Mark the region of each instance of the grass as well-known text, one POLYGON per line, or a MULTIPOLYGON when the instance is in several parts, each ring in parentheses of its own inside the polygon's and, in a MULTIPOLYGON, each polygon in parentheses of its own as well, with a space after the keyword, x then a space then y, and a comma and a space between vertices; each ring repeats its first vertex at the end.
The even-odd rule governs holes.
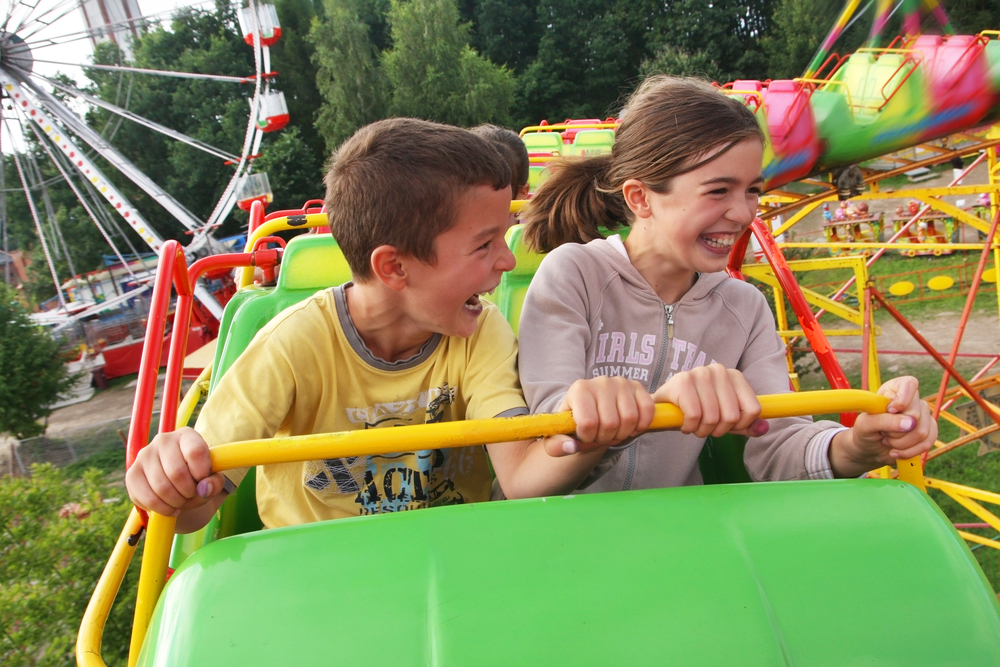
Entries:
MULTIPOLYGON (((965 303, 966 295, 957 265, 972 264, 970 268, 963 270, 965 280, 970 281, 979 257, 978 253, 964 251, 949 256, 904 258, 887 252, 869 268, 869 274, 876 286, 897 309, 909 319, 918 319, 948 312, 960 312, 965 303), (918 271, 922 271, 923 282, 937 275, 946 275, 955 279, 955 285, 948 289, 937 292, 924 288, 924 295, 943 298, 930 298, 922 301, 908 300, 917 296, 917 291, 904 298, 895 297, 889 294, 889 286, 898 281, 907 280, 915 284, 919 284, 918 271), (883 280, 878 279, 887 276, 899 276, 883 280)), ((852 269, 825 269, 821 270, 795 273, 801 285, 830 296, 855 275, 852 269)), ((998 302, 994 284, 982 282, 974 304, 974 311, 996 313, 998 302)), ((858 297, 857 285, 852 285, 844 300, 847 305, 856 306, 858 297)), ((876 312, 876 322, 886 321, 890 316, 880 308, 876 312)), ((993 268, 992 258, 987 264, 987 269, 993 268)), ((823 253, 814 256, 823 257, 828 256, 823 253)))

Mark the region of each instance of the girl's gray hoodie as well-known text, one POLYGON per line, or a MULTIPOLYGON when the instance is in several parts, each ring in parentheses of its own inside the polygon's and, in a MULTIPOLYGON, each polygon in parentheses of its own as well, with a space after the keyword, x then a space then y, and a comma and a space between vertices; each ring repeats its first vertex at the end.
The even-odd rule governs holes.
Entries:
MULTIPOLYGON (((628 260, 618 238, 581 244, 566 244, 552 251, 542 262, 528 289, 520 319, 519 342, 520 378, 531 413, 556 412, 571 383, 579 379, 607 375, 632 378, 653 392, 675 373, 715 362, 742 372, 758 395, 790 392, 784 349, 764 296, 752 286, 721 273, 703 274, 677 304, 665 304, 628 260)), ((589 492, 702 484, 697 460, 705 439, 671 431, 645 434, 630 443, 611 448, 579 490, 589 492)), ((831 421, 814 422, 806 418, 771 419, 769 432, 763 437, 749 439, 745 452, 746 467, 754 480, 833 478, 828 459, 829 442, 841 426, 831 421)))

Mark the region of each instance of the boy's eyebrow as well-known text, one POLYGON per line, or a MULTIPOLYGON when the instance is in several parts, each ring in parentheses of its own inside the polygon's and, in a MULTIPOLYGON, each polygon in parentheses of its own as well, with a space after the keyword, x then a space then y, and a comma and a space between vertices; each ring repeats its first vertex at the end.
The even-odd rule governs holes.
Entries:
MULTIPOLYGON (((721 176, 704 181, 699 185, 722 184, 727 184, 729 185, 736 184, 740 181, 736 177, 728 176, 721 176)), ((763 175, 761 174, 751 182, 753 184, 765 181, 763 175)))
POLYGON ((502 231, 506 233, 506 229, 502 226, 498 225, 491 228, 483 230, 475 235, 473 238, 476 240, 489 238, 493 236, 502 231))

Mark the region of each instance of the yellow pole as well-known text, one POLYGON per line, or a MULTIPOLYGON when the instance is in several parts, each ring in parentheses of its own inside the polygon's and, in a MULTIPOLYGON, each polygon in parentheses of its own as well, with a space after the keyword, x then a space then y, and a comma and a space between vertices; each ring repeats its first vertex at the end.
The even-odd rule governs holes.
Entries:
POLYGON ((96 586, 81 622, 76 645, 76 654, 77 664, 81 667, 106 667, 101 655, 101 645, 103 632, 110 610, 134 553, 135 546, 129 543, 129 538, 141 530, 141 522, 138 511, 133 507, 106 566, 96 586))
POLYGON ((177 518, 164 516, 150 511, 140 574, 129 654, 128 667, 135 667, 155 606, 166 580, 166 572, 177 518))

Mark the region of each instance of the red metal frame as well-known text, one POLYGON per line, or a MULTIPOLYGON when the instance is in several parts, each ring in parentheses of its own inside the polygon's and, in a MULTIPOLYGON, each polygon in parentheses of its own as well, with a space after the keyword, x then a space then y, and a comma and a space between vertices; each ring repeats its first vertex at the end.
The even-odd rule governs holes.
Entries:
POLYGON ((126 466, 130 467, 141 449, 148 444, 156 385, 172 287, 177 291, 177 301, 174 313, 171 342, 168 356, 158 433, 174 431, 180 395, 180 386, 194 296, 193 287, 206 272, 227 268, 252 266, 273 267, 280 259, 281 249, 261 250, 251 253, 227 254, 204 257, 188 267, 180 243, 169 239, 162 246, 153 289, 126 450, 126 466))
MULTIPOLYGON (((948 359, 948 364, 954 364, 967 322, 972 310, 984 270, 989 259, 993 243, 1000 220, 1000 210, 998 210, 991 224, 970 288, 948 359)), ((933 415, 935 419, 939 416, 948 384, 948 372, 943 374, 937 395, 933 415)))
MULTIPOLYGON (((850 384, 826 337, 774 238, 766 224, 758 217, 753 222, 750 227, 735 243, 730 255, 727 271, 731 277, 745 280, 741 270, 744 257, 748 247, 751 233, 756 237, 781 287, 785 292, 795 314, 824 372, 831 387, 835 389, 849 389, 850 384)), ((856 413, 845 413, 841 415, 842 424, 852 427, 856 418, 856 413)))
POLYGON ((1000 425, 1000 414, 995 413, 988 402, 980 396, 962 376, 916 329, 876 288, 870 288, 871 294, 902 327, 945 369, 967 393, 986 413, 994 422, 1000 425))

